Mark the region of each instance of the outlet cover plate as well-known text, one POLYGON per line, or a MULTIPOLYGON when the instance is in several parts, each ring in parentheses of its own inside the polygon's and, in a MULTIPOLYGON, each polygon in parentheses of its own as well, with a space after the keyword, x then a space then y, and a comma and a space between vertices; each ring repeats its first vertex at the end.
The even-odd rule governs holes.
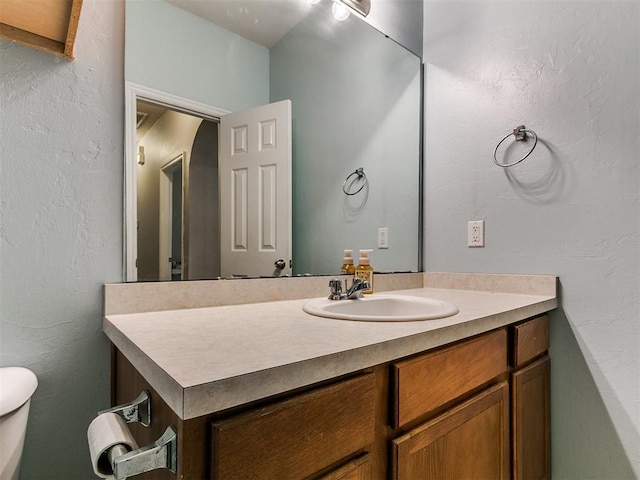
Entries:
POLYGON ((484 247, 484 220, 479 220, 475 221, 468 221, 468 247, 484 247))
POLYGON ((388 249, 389 247, 388 232, 388 228, 386 227, 381 227, 379 228, 378 229, 378 248, 381 249, 388 249))

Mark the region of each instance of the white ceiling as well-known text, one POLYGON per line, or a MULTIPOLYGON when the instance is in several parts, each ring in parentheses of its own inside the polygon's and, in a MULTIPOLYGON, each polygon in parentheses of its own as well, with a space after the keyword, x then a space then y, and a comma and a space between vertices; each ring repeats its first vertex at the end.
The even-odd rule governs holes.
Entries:
POLYGON ((308 0, 166 0, 171 4, 207 20, 263 46, 269 48, 275 44, 313 8, 308 0))
POLYGON ((157 121, 162 115, 166 112, 167 108, 163 106, 147 102, 138 99, 136 103, 136 108, 138 115, 144 115, 144 120, 136 128, 137 137, 138 142, 157 121))

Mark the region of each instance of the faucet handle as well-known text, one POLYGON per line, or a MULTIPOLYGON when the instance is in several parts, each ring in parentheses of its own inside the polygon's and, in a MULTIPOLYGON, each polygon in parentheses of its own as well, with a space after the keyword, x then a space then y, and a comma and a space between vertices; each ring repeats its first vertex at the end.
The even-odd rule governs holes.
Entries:
POLYGON ((329 297, 328 298, 332 300, 338 299, 341 297, 342 289, 342 284, 340 280, 338 279, 333 279, 329 281, 330 293, 329 297))

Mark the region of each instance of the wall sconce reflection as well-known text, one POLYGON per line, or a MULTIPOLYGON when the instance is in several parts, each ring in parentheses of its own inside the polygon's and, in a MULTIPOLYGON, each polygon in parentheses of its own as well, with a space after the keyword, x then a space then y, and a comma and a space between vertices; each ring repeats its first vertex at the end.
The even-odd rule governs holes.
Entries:
POLYGON ((144 165, 145 163, 145 157, 144 150, 144 146, 139 146, 138 148, 137 159, 137 163, 140 165, 144 165))

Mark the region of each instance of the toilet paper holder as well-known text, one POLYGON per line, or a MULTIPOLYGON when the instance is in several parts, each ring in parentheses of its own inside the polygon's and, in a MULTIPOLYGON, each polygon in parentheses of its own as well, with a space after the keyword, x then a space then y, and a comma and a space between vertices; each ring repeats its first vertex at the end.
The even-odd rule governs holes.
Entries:
MULTIPOLYGON (((177 470, 177 435, 173 426, 168 426, 160 438, 150 445, 131 450, 122 444, 115 445, 109 450, 107 455, 115 480, 123 480, 129 477, 161 468, 168 469, 175 474, 177 470)), ((126 423, 139 423, 148 428, 151 423, 151 401, 148 391, 143 391, 136 399, 129 403, 123 404, 101 411, 97 414, 112 413, 120 415, 126 423)))
POLYGON ((143 391, 136 399, 129 403, 120 405, 98 412, 98 414, 107 413, 116 413, 122 416, 127 423, 140 422, 144 427, 149 427, 151 423, 151 406, 150 397, 147 391, 143 391))
POLYGON ((173 427, 169 426, 158 440, 151 445, 139 448, 128 452, 124 446, 120 445, 113 447, 109 452, 109 459, 111 463, 115 480, 123 480, 129 477, 161 468, 169 469, 173 473, 177 473, 177 434, 173 427))

